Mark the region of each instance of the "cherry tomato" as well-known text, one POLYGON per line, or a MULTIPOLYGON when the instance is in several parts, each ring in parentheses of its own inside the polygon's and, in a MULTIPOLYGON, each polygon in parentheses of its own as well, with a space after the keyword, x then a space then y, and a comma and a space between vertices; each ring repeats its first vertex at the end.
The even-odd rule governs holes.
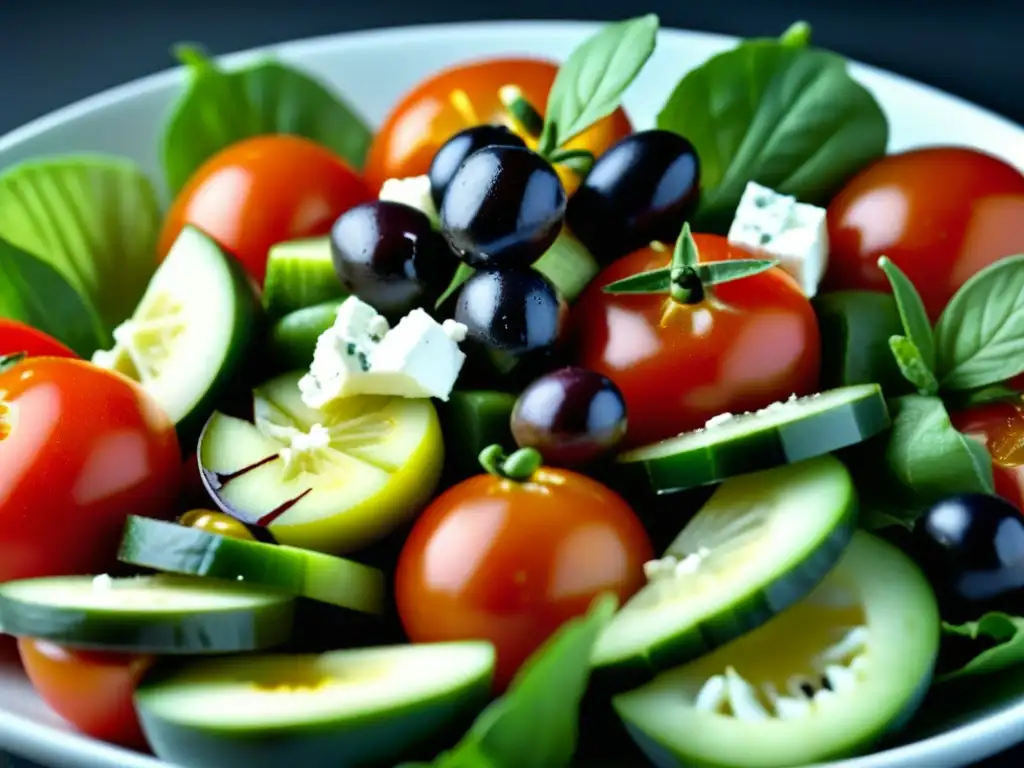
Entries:
POLYGON ((43 332, 23 323, 5 318, 0 318, 0 356, 25 352, 29 357, 48 356, 77 358, 79 356, 59 341, 43 332))
POLYGON ((170 518, 173 513, 179 485, 181 459, 173 423, 143 389, 128 378, 81 361, 64 358, 29 358, 0 373, 0 540, 0 581, 52 575, 106 573, 113 565, 125 518, 131 513, 170 518))
POLYGON ((326 148, 306 139, 289 135, 269 135, 244 140, 226 148, 203 164, 179 193, 166 218, 160 238, 159 255, 164 257, 185 225, 190 224, 201 230, 238 258, 257 283, 262 287, 269 247, 283 241, 325 235, 342 212, 373 198, 363 181, 352 168, 326 148))
POLYGON ((831 257, 822 290, 891 290, 888 282, 876 263, 884 254, 905 272, 920 293, 930 317, 935 321, 956 290, 972 275, 1000 258, 1024 252, 1024 174, 1000 160, 970 148, 942 147, 915 150, 883 158, 862 171, 833 199, 827 215, 831 257))
POLYGON ((993 459, 995 492, 1024 512, 1024 400, 992 403, 949 414, 955 429, 976 439, 984 445, 993 459))
POLYGON ((17 644, 25 672, 38 695, 57 714, 83 733, 97 739, 137 749, 145 749, 146 742, 135 711, 133 697, 137 683, 153 663, 153 658, 147 656, 73 650, 47 641, 21 638, 17 644))
POLYGON ((643 526, 623 499, 593 479, 571 471, 542 467, 522 482, 488 474, 471 477, 442 494, 419 517, 400 554, 395 580, 398 613, 412 642, 487 639, 497 648, 496 688, 502 690, 526 658, 567 619, 584 613, 595 596, 611 590, 624 602, 644 584, 643 563, 653 558, 652 547, 643 526))
MULTIPOLYGON (((777 268, 707 289, 704 301, 691 305, 677 303, 666 295, 613 295, 602 292, 603 286, 632 275, 669 266, 671 255, 663 249, 643 248, 612 263, 589 285, 573 308, 571 324, 577 363, 614 381, 626 400, 628 426, 624 447, 643 445, 703 426, 710 418, 725 412, 736 413, 760 408, 793 395, 805 395, 816 391, 820 366, 820 341, 816 315, 794 279, 777 268)), ((694 234, 701 262, 757 257, 716 235, 694 234)))
MULTIPOLYGON (((423 81, 403 97, 386 119, 371 145, 364 173, 370 188, 376 191, 390 178, 402 178, 426 174, 437 150, 454 134, 473 125, 488 123, 504 124, 521 134, 534 147, 535 141, 511 121, 499 98, 499 89, 506 85, 516 85, 526 100, 542 115, 558 68, 555 62, 528 58, 508 58, 483 60, 446 69, 423 81)), ((618 109, 567 144, 568 148, 583 148, 599 155, 617 141, 633 131, 624 111, 618 109)), ((560 173, 564 181, 571 181, 571 176, 560 173)))

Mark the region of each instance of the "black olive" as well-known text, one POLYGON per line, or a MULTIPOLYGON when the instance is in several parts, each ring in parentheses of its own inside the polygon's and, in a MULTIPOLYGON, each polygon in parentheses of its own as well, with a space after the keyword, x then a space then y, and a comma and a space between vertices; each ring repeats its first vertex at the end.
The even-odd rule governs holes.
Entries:
POLYGON ((566 204, 565 190, 555 170, 544 158, 528 149, 508 146, 488 146, 473 153, 458 168, 446 192, 440 212, 441 230, 452 249, 469 265, 476 268, 513 268, 528 267, 543 255, 556 239, 562 228, 566 204))
POLYGON ((655 129, 632 134, 619 141, 599 157, 567 205, 566 220, 569 227, 597 258, 607 263, 655 241, 671 243, 677 239, 683 224, 693 212, 699 200, 700 163, 693 145, 677 133, 655 129))
POLYGON ((455 173, 467 157, 482 148, 493 145, 527 147, 521 137, 506 127, 498 125, 477 125, 459 132, 445 142, 435 154, 428 172, 432 199, 438 210, 442 207, 444 196, 455 173))
POLYGON ((458 263, 443 239, 433 228, 426 214, 410 206, 396 202, 379 200, 359 205, 342 214, 332 227, 330 239, 335 270, 343 286, 383 314, 393 317, 402 315, 414 308, 431 304, 449 285, 458 263))
POLYGON ((971 493, 948 497, 934 505, 916 523, 912 550, 936 591, 944 620, 955 622, 974 620, 987 611, 1000 610, 1019 615, 1024 606, 1024 519, 1017 508, 1000 497, 984 494, 971 493))

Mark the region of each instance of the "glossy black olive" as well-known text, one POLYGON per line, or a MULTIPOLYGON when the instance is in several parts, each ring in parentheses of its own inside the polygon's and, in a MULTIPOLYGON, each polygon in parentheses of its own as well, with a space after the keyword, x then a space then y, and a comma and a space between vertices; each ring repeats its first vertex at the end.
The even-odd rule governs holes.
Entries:
POLYGON ((587 465, 607 456, 614 450, 626 433, 626 406, 622 393, 611 380, 597 373, 581 367, 565 367, 539 377, 520 394, 511 416, 511 430, 518 447, 536 447, 549 465, 571 467, 587 465))
POLYGON ((944 619, 953 622, 973 620, 989 610, 1000 610, 1019 615, 1024 606, 1024 519, 1018 509, 1000 497, 983 494, 971 493, 949 497, 931 507, 915 525, 912 555, 916 557, 936 591, 944 619))
POLYGON ((445 195, 440 212, 441 231, 454 251, 468 264, 476 268, 508 268, 527 267, 540 258, 556 239, 562 228, 566 204, 566 194, 557 173, 545 159, 528 149, 508 146, 490 146, 474 152, 458 168, 445 195))
POLYGON ((693 212, 699 200, 700 165, 695 149, 688 140, 672 132, 655 129, 632 134, 622 139, 600 156, 567 205, 566 219, 569 227, 597 258, 607 263, 654 241, 671 243, 676 240, 683 224, 693 212))
POLYGON ((402 203, 378 200, 359 205, 342 214, 332 227, 330 240, 335 271, 344 287, 383 314, 394 317, 402 315, 416 307, 429 305, 444 291, 450 282, 458 263, 443 239, 432 227, 430 220, 423 212, 402 203))
POLYGON ((461 131, 453 136, 436 152, 428 172, 432 198, 438 210, 442 207, 444 196, 455 173, 468 156, 480 149, 494 145, 504 146, 527 147, 521 137, 506 127, 498 125, 478 125, 461 131))
POLYGON ((515 270, 479 270, 460 288, 453 318, 467 327, 467 346, 487 353, 499 371, 510 371, 523 359, 537 360, 552 353, 562 341, 568 318, 568 306, 555 287, 540 273, 531 269, 515 270))

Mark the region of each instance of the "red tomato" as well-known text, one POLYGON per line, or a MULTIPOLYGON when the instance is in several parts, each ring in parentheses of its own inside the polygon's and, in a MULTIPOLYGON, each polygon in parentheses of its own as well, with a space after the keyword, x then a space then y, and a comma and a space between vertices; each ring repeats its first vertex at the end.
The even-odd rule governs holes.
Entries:
POLYGON ((861 172, 833 199, 827 214, 831 257, 822 290, 891 290, 888 282, 876 263, 884 254, 905 272, 920 293, 931 318, 935 321, 956 290, 976 272, 1001 258, 1024 252, 1024 175, 1003 161, 969 148, 947 147, 915 150, 883 158, 861 172))
MULTIPOLYGON (((795 280, 778 268, 708 288, 704 301, 694 305, 678 304, 666 295, 609 295, 601 288, 628 276, 669 266, 671 253, 646 247, 624 257, 604 269, 582 294, 572 312, 573 339, 578 364, 609 377, 621 390, 627 405, 628 429, 624 444, 633 448, 698 428, 717 414, 757 409, 794 394, 803 395, 816 391, 820 365, 820 341, 816 315, 795 280)), ((694 234, 701 262, 757 257, 716 235, 694 234)))
MULTIPOLYGON (((558 69, 558 64, 544 60, 525 58, 487 59, 460 65, 442 71, 425 80, 404 96, 385 120, 370 149, 364 173, 371 189, 378 190, 389 178, 402 178, 426 174, 437 150, 454 134, 473 125, 492 123, 505 124, 516 130, 499 98, 499 88, 510 84, 518 86, 525 99, 543 115, 548 95, 558 69)), ((598 155, 633 130, 624 112, 618 109, 567 144, 568 148, 585 148, 598 155)), ((571 180, 562 172, 563 181, 571 180)))
POLYGON ((654 555, 644 528, 623 499, 596 481, 568 470, 541 468, 525 483, 485 474, 470 478, 439 496, 418 519, 401 552, 395 577, 396 599, 401 622, 413 643, 483 638, 494 643, 497 653, 496 687, 503 690, 524 660, 567 619, 584 613, 596 595, 613 590, 623 602, 645 583, 642 565, 654 555))
POLYGON ((993 458, 993 473, 996 493, 1024 511, 1024 400, 993 403, 950 414, 951 420, 955 428, 981 442, 993 458))
POLYGON ((116 551, 127 514, 171 517, 177 497, 181 462, 174 425, 143 389, 127 378, 79 360, 42 357, 25 360, 0 374, 0 540, 0 581, 52 575, 103 573, 114 567, 116 551))
POLYGON ((365 183, 346 163, 327 149, 311 141, 291 135, 269 135, 244 140, 221 151, 201 166, 177 196, 164 223, 159 248, 161 258, 165 256, 185 225, 191 224, 204 232, 240 260, 250 275, 262 287, 269 248, 279 242, 327 234, 340 213, 373 198, 365 183))
POLYGON ((137 749, 144 749, 147 745, 134 708, 133 697, 137 683, 153 663, 153 657, 112 653, 86 652, 68 649, 46 641, 23 638, 18 640, 18 648, 25 671, 36 692, 51 709, 77 729, 91 737, 137 749))
POLYGON ((0 318, 0 356, 25 352, 29 357, 44 356, 49 356, 77 358, 79 356, 59 341, 43 332, 15 320, 0 318))

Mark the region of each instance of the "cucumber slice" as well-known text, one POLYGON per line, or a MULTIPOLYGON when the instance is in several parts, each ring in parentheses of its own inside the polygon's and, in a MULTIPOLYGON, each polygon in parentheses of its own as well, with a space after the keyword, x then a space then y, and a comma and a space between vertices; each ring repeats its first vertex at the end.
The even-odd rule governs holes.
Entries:
POLYGON ((160 571, 243 582, 253 585, 277 589, 337 606, 368 613, 382 613, 384 605, 384 576, 379 570, 348 560, 286 546, 242 540, 168 522, 129 516, 118 557, 122 562, 160 571))
POLYGON ((0 625, 7 634, 48 640, 72 646, 164 655, 225 653, 261 650, 282 644, 290 638, 294 613, 293 597, 284 593, 224 581, 160 575, 143 577, 123 578, 79 576, 42 578, 13 581, 0 585, 0 625))
POLYGON ((273 324, 267 340, 267 353, 276 372, 280 373, 309 368, 312 361, 317 341, 320 335, 332 326, 337 316, 337 311, 343 300, 337 299, 290 312, 273 324))
POLYGON ((571 302, 575 300, 600 271, 599 265, 587 248, 565 227, 550 248, 532 266, 550 280, 567 302, 571 302))
POLYGON ((901 726, 917 709, 929 685, 939 647, 940 623, 935 595, 917 567, 901 551, 865 532, 857 532, 838 565, 808 597, 760 628, 690 664, 665 673, 646 686, 615 697, 612 703, 636 742, 657 767, 696 765, 706 768, 781 768, 835 760, 863 752, 888 732, 901 726))
POLYGON ((354 396, 335 401, 328 412, 312 410, 302 401, 298 383, 301 371, 277 377, 253 391, 253 423, 216 412, 208 422, 199 442, 198 456, 204 484, 222 510, 244 522, 267 526, 279 543, 336 555, 355 551, 381 538, 412 518, 427 504, 437 486, 444 461, 444 447, 436 410, 430 400, 379 396, 354 396))
POLYGON ((157 670, 138 687, 135 700, 143 730, 156 755, 169 763, 197 768, 279 768, 283 766, 344 766, 391 765, 453 728, 459 730, 485 705, 489 697, 495 656, 491 644, 470 641, 345 650, 314 656, 274 656, 202 660, 182 665, 179 669, 157 670))
POLYGON ((516 396, 508 393, 484 390, 452 391, 448 401, 439 405, 439 414, 446 445, 447 467, 449 479, 454 482, 482 472, 478 457, 481 451, 490 445, 497 444, 508 447, 513 446, 510 424, 510 418, 516 402, 516 396))
POLYGON ((335 272, 329 238, 320 237, 285 242, 274 245, 269 251, 262 298, 264 308, 268 316, 276 318, 300 309, 336 299, 343 299, 346 294, 335 272))
POLYGON ((132 318, 115 330, 115 348, 95 353, 93 363, 119 372, 139 382, 175 422, 183 443, 193 441, 224 391, 244 361, 254 335, 259 308, 251 283, 239 264, 201 231, 186 226, 153 276, 132 318))
POLYGON ((726 478, 758 471, 823 455, 866 440, 890 427, 890 419, 881 389, 876 383, 840 388, 803 398, 793 398, 758 411, 734 416, 726 414, 711 422, 704 428, 621 454, 617 460, 631 480, 645 479, 656 493, 668 493, 719 482, 726 478))
POLYGON ((852 479, 844 465, 831 455, 724 481, 671 545, 661 560, 644 565, 650 582, 625 604, 596 643, 592 661, 610 685, 636 684, 663 670, 691 660, 751 630, 807 595, 836 562, 850 539, 856 523, 856 497, 852 479))

